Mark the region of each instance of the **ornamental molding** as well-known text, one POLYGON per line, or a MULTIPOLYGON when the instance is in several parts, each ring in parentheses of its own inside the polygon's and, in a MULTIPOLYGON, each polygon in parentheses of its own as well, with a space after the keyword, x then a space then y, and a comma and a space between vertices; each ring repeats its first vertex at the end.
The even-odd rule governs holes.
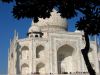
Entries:
POLYGON ((61 46, 66 45, 71 46, 74 50, 76 47, 76 42, 78 41, 74 40, 72 41, 69 39, 70 40, 66 39, 68 40, 64 39, 57 39, 55 40, 56 50, 58 50, 61 46))

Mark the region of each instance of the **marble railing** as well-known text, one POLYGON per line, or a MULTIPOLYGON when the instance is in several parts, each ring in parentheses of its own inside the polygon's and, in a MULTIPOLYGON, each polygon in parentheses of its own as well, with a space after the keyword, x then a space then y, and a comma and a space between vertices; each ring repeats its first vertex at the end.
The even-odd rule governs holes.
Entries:
MULTIPOLYGON (((55 75, 91 75, 89 74, 52 74, 55 75)), ((49 75, 47 74, 27 74, 30 75, 49 75)), ((96 75, 100 75, 100 74, 96 74, 96 75)), ((26 74, 25 73, 25 75, 26 75, 26 74)))
MULTIPOLYGON (((49 74, 45 73, 47 74, 15 74, 18 75, 91 75, 88 73, 78 73, 66 74, 49 74)), ((1 75, 15 75, 13 74, 0 74, 1 75)), ((100 75, 99 73, 95 75, 100 75)))
MULTIPOLYGON (((74 73, 72 74, 22 74, 25 75, 91 75, 89 73, 85 74, 86 73, 81 73, 77 74, 79 73, 75 74, 74 73)), ((96 74, 96 75, 100 75, 100 74, 96 74)))
MULTIPOLYGON (((79 73, 81 74, 15 74, 18 75, 91 75, 89 74, 83 74, 79 73)), ((10 75, 8 74, 0 74, 1 75, 10 75)), ((100 74, 96 74, 96 75, 100 75, 100 74)), ((13 74, 12 73, 12 75, 13 75, 13 74)))
POLYGON ((90 75, 88 74, 31 74, 34 75, 90 75))

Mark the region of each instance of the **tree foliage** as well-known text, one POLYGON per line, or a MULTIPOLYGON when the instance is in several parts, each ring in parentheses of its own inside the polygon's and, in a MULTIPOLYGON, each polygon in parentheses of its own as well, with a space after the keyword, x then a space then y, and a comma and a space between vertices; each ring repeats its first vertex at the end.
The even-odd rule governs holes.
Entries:
POLYGON ((37 22, 38 22, 38 18, 45 18, 43 19, 48 18, 50 17, 50 13, 51 13, 53 8, 56 7, 58 8, 58 13, 61 13, 61 16, 65 18, 73 18, 71 17, 77 16, 77 11, 80 11, 81 12, 86 15, 86 13, 83 13, 85 11, 89 9, 94 8, 95 10, 95 6, 99 6, 100 4, 100 0, 1 0, 4 2, 9 2, 7 3, 11 2, 15 2, 15 6, 13 8, 13 13, 14 17, 18 19, 23 18, 34 18, 34 21, 37 22))
POLYGON ((78 27, 78 30, 84 30, 88 35, 92 35, 99 34, 100 32, 100 5, 98 5, 91 3, 87 3, 86 8, 85 8, 82 10, 80 11, 84 14, 83 18, 82 16, 78 22, 77 21, 76 27, 78 27))

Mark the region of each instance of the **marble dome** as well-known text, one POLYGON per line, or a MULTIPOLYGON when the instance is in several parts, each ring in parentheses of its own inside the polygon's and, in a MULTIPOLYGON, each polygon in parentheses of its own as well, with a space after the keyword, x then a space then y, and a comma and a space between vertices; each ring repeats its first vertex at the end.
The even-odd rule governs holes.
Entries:
MULTIPOLYGON (((49 30, 54 31, 61 30, 65 30, 67 26, 67 22, 66 19, 61 17, 59 12, 58 14, 57 12, 54 8, 52 13, 51 11, 51 14, 50 18, 42 19, 44 18, 39 18, 39 21, 36 23, 32 22, 32 26, 34 26, 35 25, 40 27, 41 31, 45 31, 46 30, 47 31, 49 27, 49 30)), ((35 30, 34 28, 33 30, 35 30)))

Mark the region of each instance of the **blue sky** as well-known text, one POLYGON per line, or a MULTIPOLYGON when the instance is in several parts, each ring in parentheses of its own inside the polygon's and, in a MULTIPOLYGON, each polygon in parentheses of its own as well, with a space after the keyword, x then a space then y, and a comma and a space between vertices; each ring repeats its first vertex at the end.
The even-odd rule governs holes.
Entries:
MULTIPOLYGON (((22 38, 26 37, 27 32, 29 27, 30 27, 31 23, 31 19, 25 19, 17 20, 13 17, 11 12, 12 8, 12 6, 13 4, 0 3, 0 74, 6 74, 7 73, 8 59, 8 49, 10 45, 10 39, 12 39, 14 34, 14 30, 15 30, 19 33, 19 37, 22 38)), ((68 20, 69 28, 70 31, 74 31, 75 29, 75 27, 74 26, 76 21, 79 20, 79 17, 75 17, 77 18, 74 18, 70 20, 68 20)), ((81 16, 81 14, 78 15, 81 16)))

